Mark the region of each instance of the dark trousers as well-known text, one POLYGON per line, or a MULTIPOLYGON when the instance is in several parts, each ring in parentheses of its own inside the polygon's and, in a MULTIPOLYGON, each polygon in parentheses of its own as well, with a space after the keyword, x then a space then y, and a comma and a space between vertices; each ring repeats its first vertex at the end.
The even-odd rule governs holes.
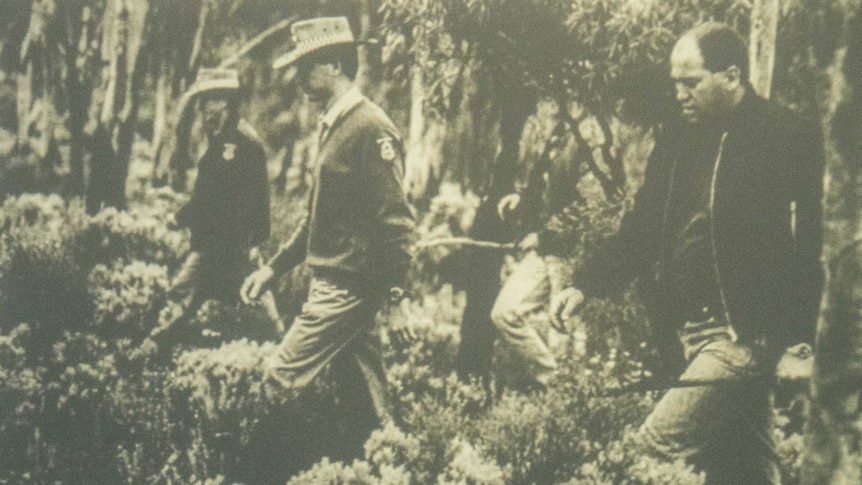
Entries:
MULTIPOLYGON (((491 313, 501 287, 500 273, 505 260, 505 254, 498 250, 476 248, 468 257, 464 286, 466 290, 466 304, 460 330, 460 343, 456 359, 456 369, 459 377, 464 381, 472 376, 486 379, 490 377, 495 340, 497 335, 497 330, 491 318, 491 313)), ((505 243, 512 240, 514 236, 511 230, 500 219, 496 212, 497 199, 491 198, 482 201, 469 236, 475 239, 505 243)))

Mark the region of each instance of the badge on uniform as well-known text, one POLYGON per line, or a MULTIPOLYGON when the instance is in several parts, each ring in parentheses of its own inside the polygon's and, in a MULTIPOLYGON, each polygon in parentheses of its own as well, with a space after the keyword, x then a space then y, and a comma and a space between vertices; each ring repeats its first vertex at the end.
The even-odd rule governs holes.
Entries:
POLYGON ((227 161, 232 161, 235 157, 236 144, 229 143, 225 143, 224 146, 223 159, 227 161))
POLYGON ((380 146, 380 155, 382 160, 387 161, 393 161, 397 157, 397 153, 393 143, 393 139, 390 137, 384 137, 377 140, 377 142, 380 146))

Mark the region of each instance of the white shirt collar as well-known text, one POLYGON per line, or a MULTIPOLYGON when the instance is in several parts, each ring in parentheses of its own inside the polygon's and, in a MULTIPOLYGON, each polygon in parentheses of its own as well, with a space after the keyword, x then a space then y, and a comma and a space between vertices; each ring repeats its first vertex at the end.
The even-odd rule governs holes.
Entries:
POLYGON ((320 124, 328 129, 332 127, 335 123, 342 115, 362 101, 363 97, 357 86, 353 86, 340 97, 320 118, 320 124))

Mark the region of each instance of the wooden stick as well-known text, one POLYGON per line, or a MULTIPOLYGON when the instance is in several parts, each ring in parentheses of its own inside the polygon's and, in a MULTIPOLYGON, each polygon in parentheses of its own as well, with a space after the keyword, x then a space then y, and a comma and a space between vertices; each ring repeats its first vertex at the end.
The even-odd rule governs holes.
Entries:
POLYGON ((418 243, 413 246, 414 252, 424 250, 431 247, 444 246, 452 246, 456 245, 461 246, 478 247, 480 248, 512 251, 516 249, 515 243, 501 243, 486 241, 475 240, 467 237, 448 237, 434 239, 418 243))

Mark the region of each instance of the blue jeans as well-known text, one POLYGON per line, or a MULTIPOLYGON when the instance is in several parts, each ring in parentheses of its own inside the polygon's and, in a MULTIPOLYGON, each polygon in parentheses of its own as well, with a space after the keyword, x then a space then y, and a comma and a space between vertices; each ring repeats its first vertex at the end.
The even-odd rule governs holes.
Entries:
POLYGON ((705 385, 672 388, 662 397, 639 431, 639 441, 655 454, 670 460, 682 458, 706 473, 706 484, 775 484, 779 481, 770 437, 771 423, 771 394, 767 378, 769 372, 760 346, 738 343, 727 326, 725 331, 712 327, 682 335, 683 346, 689 363, 680 380, 688 383, 704 381, 705 385))

